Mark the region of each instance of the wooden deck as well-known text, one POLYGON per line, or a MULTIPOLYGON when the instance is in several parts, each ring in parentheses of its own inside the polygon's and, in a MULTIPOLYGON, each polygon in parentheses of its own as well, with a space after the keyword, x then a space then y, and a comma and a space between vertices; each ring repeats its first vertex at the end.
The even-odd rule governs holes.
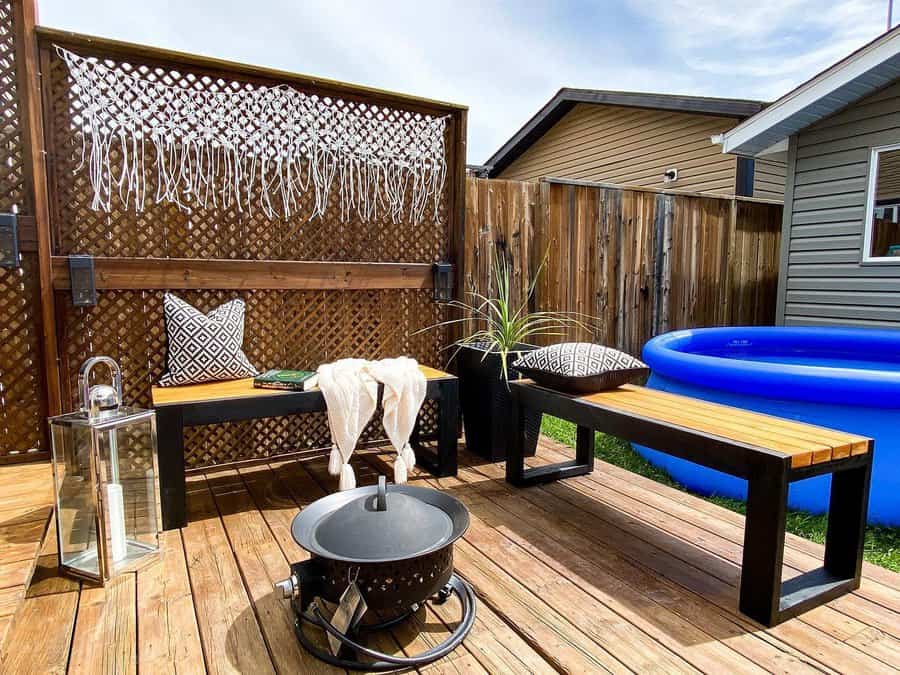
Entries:
POLYGON ((23 604, 27 588, 33 576, 52 511, 53 492, 51 471, 48 461, 19 465, 10 464, 0 466, 0 648, 13 621, 13 617, 23 604))
MULTIPOLYGON (((866 564, 861 589, 772 629, 764 629, 735 612, 743 525, 741 516, 600 462, 592 475, 525 490, 510 489, 503 480, 503 465, 486 464, 463 452, 459 477, 437 481, 419 475, 415 483, 437 485, 464 500, 472 511, 472 527, 456 548, 456 569, 474 585, 480 598, 477 623, 466 642, 452 656, 425 669, 430 672, 791 672, 895 672, 900 662, 900 576, 866 564)), ((286 576, 289 562, 305 556, 290 537, 289 525, 297 510, 334 487, 324 457, 205 472, 189 479, 190 525, 164 534, 162 560, 135 574, 124 575, 103 590, 56 577, 49 559, 44 559, 12 628, 2 662, 2 672, 242 672, 321 672, 329 669, 302 652, 293 636, 289 607, 273 593, 272 583, 286 576)), ((419 616, 421 635, 410 626, 399 627, 378 647, 414 653, 444 636, 455 607, 443 607, 419 616)), ((822 547, 789 535, 784 574, 791 576, 816 565, 822 547)), ((371 482, 388 454, 362 452, 355 461, 360 482, 371 482)), ((558 461, 563 447, 544 439, 535 464, 558 461)))

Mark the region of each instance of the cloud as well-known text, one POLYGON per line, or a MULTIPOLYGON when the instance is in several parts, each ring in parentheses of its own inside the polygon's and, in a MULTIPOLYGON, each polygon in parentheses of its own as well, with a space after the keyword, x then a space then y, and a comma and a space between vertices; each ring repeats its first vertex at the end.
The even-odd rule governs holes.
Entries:
POLYGON ((752 3, 728 3, 711 0, 673 0, 663 3, 632 0, 631 6, 651 22, 673 52, 679 54, 686 68, 696 76, 728 77, 750 97, 776 98, 874 38, 886 27, 886 4, 881 0, 850 0, 840 3, 826 3, 797 0, 757 0, 752 3), (679 29, 665 30, 666 26, 678 25, 679 29))
POLYGON ((855 0, 823 7, 819 2, 756 0, 749 6, 709 0, 632 1, 622 4, 570 0, 556 3, 399 0, 372 2, 341 0, 259 0, 249 4, 244 0, 132 0, 126 5, 120 0, 41 0, 41 19, 46 25, 295 71, 469 105, 469 162, 482 163, 562 86, 773 99, 883 31, 885 6, 881 0, 855 0))

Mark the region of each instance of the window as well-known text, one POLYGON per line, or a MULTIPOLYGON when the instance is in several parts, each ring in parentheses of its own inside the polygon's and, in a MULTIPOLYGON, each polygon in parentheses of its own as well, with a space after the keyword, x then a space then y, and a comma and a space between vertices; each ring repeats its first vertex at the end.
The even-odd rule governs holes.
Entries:
POLYGON ((870 162, 863 258, 864 262, 895 263, 900 264, 900 144, 873 148, 870 162))

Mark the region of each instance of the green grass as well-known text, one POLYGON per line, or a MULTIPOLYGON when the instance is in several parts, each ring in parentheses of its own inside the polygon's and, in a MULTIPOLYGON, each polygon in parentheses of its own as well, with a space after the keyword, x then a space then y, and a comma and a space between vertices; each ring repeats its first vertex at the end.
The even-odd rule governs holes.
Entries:
MULTIPOLYGON (((631 445, 615 437, 597 433, 596 439, 596 457, 609 463, 674 488, 687 492, 691 492, 671 478, 666 472, 654 466, 632 450, 631 445)), ((866 533, 865 560, 900 573, 900 528, 869 526, 866 533)), ((786 526, 789 532, 819 543, 824 543, 826 528, 826 516, 799 511, 789 511, 786 526)), ((555 440, 574 447, 576 434, 575 424, 545 415, 542 424, 542 432, 555 440)), ((738 513, 745 514, 745 502, 736 499, 717 496, 710 496, 701 498, 738 513)))

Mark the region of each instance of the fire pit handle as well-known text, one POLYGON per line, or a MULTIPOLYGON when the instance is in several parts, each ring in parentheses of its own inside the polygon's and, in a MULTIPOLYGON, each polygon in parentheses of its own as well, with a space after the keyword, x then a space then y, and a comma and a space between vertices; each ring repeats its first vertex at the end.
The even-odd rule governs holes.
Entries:
POLYGON ((386 477, 383 475, 379 475, 378 480, 376 502, 376 509, 379 511, 387 511, 386 492, 386 477))

